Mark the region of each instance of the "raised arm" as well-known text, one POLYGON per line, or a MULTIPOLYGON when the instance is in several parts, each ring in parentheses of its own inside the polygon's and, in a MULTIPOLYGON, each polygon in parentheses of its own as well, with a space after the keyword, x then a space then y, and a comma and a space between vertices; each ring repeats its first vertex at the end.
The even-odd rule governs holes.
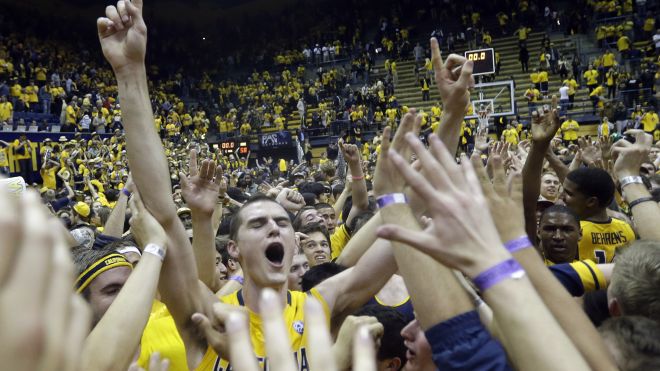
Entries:
MULTIPOLYGON (((470 311, 473 307, 467 294, 462 288, 451 270, 440 264, 430 259, 424 254, 410 247, 396 239, 391 239, 397 264, 411 295, 417 318, 421 325, 425 330, 437 324, 462 313, 470 311), (433 285, 428 283, 432 276, 433 285)), ((389 133, 385 131, 383 137, 382 148, 377 167, 376 173, 378 177, 374 184, 374 193, 379 197, 386 197, 403 191, 406 185, 405 179, 400 175, 390 159, 389 133)), ((409 231, 420 231, 421 229, 409 205, 405 203, 394 203, 381 208, 380 212, 383 222, 403 228, 409 231)), ((396 229, 386 228, 379 231, 380 236, 388 238, 396 234, 396 229)), ((399 149, 408 147, 398 144, 399 149)), ((414 137, 413 133, 403 134, 414 137)), ((399 138, 402 142, 406 139, 399 138)))
POLYGON ((459 143, 461 122, 462 122, 470 102, 470 94, 468 89, 474 85, 474 80, 472 76, 473 66, 473 62, 469 61, 465 58, 454 54, 449 55, 446 61, 443 61, 438 43, 435 38, 431 38, 430 44, 432 55, 432 61, 435 74, 435 80, 444 108, 440 124, 437 129, 436 134, 445 144, 452 154, 456 153, 459 143))
MULTIPOLYGON (((83 362, 82 369, 95 370, 123 370, 127 369, 133 358, 150 315, 153 300, 155 296, 162 264, 162 257, 147 248, 138 265, 131 274, 114 301, 86 339, 82 352, 83 362)), ((163 229, 145 208, 136 192, 131 202, 133 215, 131 219, 131 228, 140 245, 144 248, 151 244, 159 246, 165 254, 167 247, 167 238, 163 229)))
POLYGON ((361 163, 361 153, 356 145, 342 143, 340 146, 341 151, 348 164, 352 179, 351 187, 352 205, 350 212, 346 219, 346 223, 349 224, 355 216, 360 212, 368 209, 368 197, 366 183, 361 163))
POLYGON ((129 173, 128 181, 124 188, 119 194, 117 201, 104 226, 103 234, 112 237, 121 238, 123 234, 125 221, 126 211, 129 197, 127 193, 133 186, 131 176, 129 173))
POLYGON ((548 161, 550 166, 556 173, 560 183, 563 183, 564 180, 569 171, 568 167, 549 149, 546 154, 546 158, 548 161))
POLYGON ((90 179, 89 176, 84 176, 84 181, 85 185, 89 190, 91 194, 93 200, 97 201, 99 197, 99 195, 96 189, 93 184, 92 184, 90 179))
POLYGON ((460 270, 473 280, 480 290, 485 300, 491 307, 509 357, 515 366, 520 369, 553 370, 557 369, 588 370, 588 366, 541 300, 525 275, 525 271, 512 260, 510 254, 502 245, 471 163, 464 156, 459 167, 453 157, 435 136, 430 136, 431 152, 442 155, 431 156, 418 139, 410 137, 410 142, 430 177, 424 177, 410 167, 404 159, 392 152, 392 160, 411 187, 429 202, 429 212, 433 218, 433 227, 423 232, 404 230, 394 238, 426 253, 443 264, 460 270), (557 359, 556 354, 562 354, 561 359, 557 359))
POLYGON ((625 200, 631 207, 631 211, 634 221, 636 230, 642 239, 660 241, 660 208, 657 202, 654 201, 646 187, 641 181, 639 171, 642 162, 648 161, 648 153, 651 146, 653 138, 649 135, 635 129, 634 133, 636 138, 635 145, 623 140, 617 142, 617 146, 613 148, 613 152, 618 154, 614 167, 614 172, 618 179, 620 184, 624 184, 622 190, 625 200), (633 181, 625 186, 624 179, 633 181))
POLYGON ((536 238, 536 232, 537 228, 536 219, 536 206, 540 191, 544 157, 547 152, 551 142, 559 127, 559 119, 555 109, 557 102, 557 98, 553 95, 552 102, 553 111, 544 114, 539 111, 532 113, 532 126, 531 130, 532 138, 531 147, 522 171, 523 183, 523 200, 525 220, 525 227, 527 234, 534 242, 536 238))
POLYGON ((146 48, 147 30, 142 15, 143 0, 135 0, 131 2, 119 1, 116 7, 110 5, 106 9, 106 16, 97 20, 98 33, 104 55, 112 67, 117 79, 119 95, 122 105, 122 122, 126 133, 127 157, 137 189, 142 191, 145 206, 167 233, 171 248, 163 266, 163 273, 159 283, 159 291, 163 301, 172 315, 186 347, 189 365, 196 368, 206 348, 206 342, 199 335, 191 319, 195 312, 210 313, 210 302, 199 282, 192 249, 185 230, 177 215, 171 192, 170 174, 159 136, 154 127, 144 61, 146 48), (121 18, 129 20, 124 23, 121 18))
MULTIPOLYGON (((351 238, 337 260, 337 263, 347 266, 354 266, 376 239, 376 230, 382 223, 382 219, 379 212, 368 221, 356 235, 351 238)), ((421 116, 415 116, 416 111, 412 110, 402 118, 396 133, 392 140, 391 147, 409 158, 412 153, 409 148, 404 138, 406 133, 411 132, 417 135, 421 121, 421 116)), ((388 181, 385 179, 380 179, 388 176, 380 167, 383 162, 384 153, 390 146, 390 137, 391 131, 390 127, 385 127, 383 134, 383 143, 374 176, 374 182, 377 184, 383 181, 388 181)))
MULTIPOLYGON (((613 370, 614 365, 596 329, 582 309, 547 268, 536 250, 532 248, 523 248, 513 254, 515 258, 525 270, 532 284, 549 310, 592 368, 596 370, 613 370)), ((520 239, 525 233, 521 190, 522 186, 520 177, 514 177, 508 185, 501 159, 495 158, 490 165, 494 177, 490 180, 480 158, 473 156, 472 162, 484 194, 488 202, 488 206, 502 241, 511 241, 520 239)), ((532 247, 528 244, 522 247, 532 247)))
POLYGON ((215 231, 212 217, 215 210, 220 184, 223 180, 221 166, 216 166, 215 160, 203 160, 199 168, 197 162, 197 154, 195 150, 191 150, 189 160, 189 175, 180 173, 182 195, 192 213, 193 235, 192 247, 200 280, 212 291, 216 292, 220 289, 215 267, 215 231))
POLYGON ((58 175, 62 181, 62 183, 67 191, 67 198, 72 199, 74 198, 75 194, 69 183, 69 178, 66 178, 66 179, 62 176, 60 172, 58 172, 58 175))
POLYGON ((342 211, 349 194, 351 193, 352 182, 345 182, 344 184, 344 188, 342 192, 333 205, 336 215, 340 215, 342 211))

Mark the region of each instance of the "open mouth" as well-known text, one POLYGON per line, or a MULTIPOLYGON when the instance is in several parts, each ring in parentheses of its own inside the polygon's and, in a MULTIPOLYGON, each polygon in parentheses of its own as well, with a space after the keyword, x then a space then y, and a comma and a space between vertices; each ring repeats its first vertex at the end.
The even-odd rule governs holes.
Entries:
POLYGON ((314 258, 317 262, 327 262, 328 260, 326 255, 324 254, 317 254, 319 255, 315 255, 314 258))
POLYGON ((272 242, 267 248, 265 252, 266 257, 270 263, 277 266, 281 266, 283 261, 284 255, 284 247, 281 243, 277 242, 272 242))

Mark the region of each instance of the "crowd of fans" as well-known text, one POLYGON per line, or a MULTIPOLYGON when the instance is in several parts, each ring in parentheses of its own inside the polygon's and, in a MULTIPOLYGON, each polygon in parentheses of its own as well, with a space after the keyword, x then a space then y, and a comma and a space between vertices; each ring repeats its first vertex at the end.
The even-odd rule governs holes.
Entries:
MULTIPOLYGON (((530 127, 498 118, 495 139, 463 119, 470 106, 473 63, 458 55, 440 55, 441 40, 431 39, 429 60, 421 52, 419 62, 427 91, 436 88, 442 100, 427 113, 398 105, 394 94, 396 55, 390 55, 387 79, 354 91, 349 82, 358 78, 358 71, 329 67, 310 80, 303 66, 275 72, 254 72, 245 83, 221 82, 204 75, 194 88, 223 108, 211 113, 200 107, 190 109, 179 96, 184 77, 152 84, 146 64, 147 32, 141 0, 110 5, 97 23, 101 48, 111 71, 89 64, 78 66, 63 53, 34 49, 38 42, 11 35, 1 56, 2 77, 18 76, 0 102, 0 115, 18 108, 62 115, 62 131, 75 131, 73 138, 46 139, 38 148, 24 135, 12 143, 0 141, 0 171, 9 176, 8 152, 17 160, 20 176, 0 179, 0 320, 3 324, 0 358, 7 369, 254 370, 352 369, 363 370, 489 369, 648 370, 660 368, 660 229, 660 142, 656 109, 637 100, 629 123, 625 105, 597 107, 604 119, 597 136, 579 137, 579 123, 564 116, 572 101, 547 91, 547 104, 533 107, 530 127), (286 113, 297 110, 304 119, 309 103, 319 106, 311 125, 329 126, 339 112, 354 125, 315 162, 266 157, 253 161, 208 145, 203 139, 213 124, 222 135, 245 135, 272 127, 287 130, 286 113), (376 122, 382 130, 370 141, 362 136, 361 121, 376 122), (40 182, 30 170, 33 163, 40 163, 40 182)), ((589 89, 603 89, 590 81, 601 72, 591 67, 584 78, 589 89)), ((548 28, 555 16, 548 8, 548 28)), ((368 53, 351 60, 368 61, 368 53)), ((562 73, 560 58, 553 70, 562 73)))

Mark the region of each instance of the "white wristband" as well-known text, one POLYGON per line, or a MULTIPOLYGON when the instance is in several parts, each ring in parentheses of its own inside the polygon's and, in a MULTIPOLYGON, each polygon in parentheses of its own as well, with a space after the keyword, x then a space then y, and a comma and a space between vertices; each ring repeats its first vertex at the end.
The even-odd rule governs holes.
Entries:
POLYGON ((166 253, 165 249, 153 243, 148 243, 143 250, 143 253, 147 253, 155 255, 160 258, 161 261, 163 261, 165 257, 166 253))
POLYGON ((626 186, 630 184, 644 184, 641 176, 627 176, 620 179, 620 188, 622 189, 626 186))

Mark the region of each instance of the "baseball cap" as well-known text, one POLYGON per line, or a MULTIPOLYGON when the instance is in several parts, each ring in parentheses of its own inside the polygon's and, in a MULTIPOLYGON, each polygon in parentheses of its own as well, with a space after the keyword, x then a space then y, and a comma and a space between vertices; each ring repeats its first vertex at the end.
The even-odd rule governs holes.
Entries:
POLYGON ((90 214, 90 207, 86 203, 79 201, 73 207, 73 208, 77 213, 83 217, 88 217, 90 214))

